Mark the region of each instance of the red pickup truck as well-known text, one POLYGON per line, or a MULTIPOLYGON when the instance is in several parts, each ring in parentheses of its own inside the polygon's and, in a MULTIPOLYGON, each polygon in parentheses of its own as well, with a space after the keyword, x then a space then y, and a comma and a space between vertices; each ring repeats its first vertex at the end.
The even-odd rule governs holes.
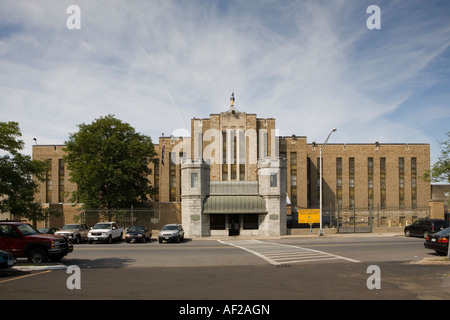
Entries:
POLYGON ((16 258, 27 257, 29 262, 36 263, 41 263, 46 262, 49 260, 55 262, 59 261, 69 253, 73 251, 73 244, 65 238, 61 236, 49 234, 42 234, 29 224, 21 221, 1 220, 0 223, 0 249, 12 253, 16 258))

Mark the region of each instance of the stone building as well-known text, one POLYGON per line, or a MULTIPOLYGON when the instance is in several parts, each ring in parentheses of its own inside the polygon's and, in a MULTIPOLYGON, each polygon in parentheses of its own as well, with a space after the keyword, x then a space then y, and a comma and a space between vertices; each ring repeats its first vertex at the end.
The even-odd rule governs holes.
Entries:
MULTIPOLYGON (((153 172, 149 179, 158 189, 153 202, 162 204, 177 203, 180 211, 176 222, 182 223, 189 236, 228 236, 236 235, 265 236, 286 234, 287 217, 294 216, 299 209, 319 208, 319 168, 321 143, 309 142, 305 136, 278 136, 274 118, 258 118, 256 114, 239 111, 235 108, 233 99, 228 110, 217 114, 210 114, 208 118, 192 118, 190 137, 161 136, 155 147, 158 157, 150 164, 153 172)), ((323 149, 322 157, 323 185, 323 209, 343 221, 349 217, 355 217, 355 212, 369 213, 379 226, 403 226, 429 214, 429 201, 431 197, 431 184, 420 177, 430 168, 430 144, 387 144, 374 142, 361 144, 343 143, 328 143, 323 149)), ((33 149, 33 158, 49 161, 48 179, 41 186, 38 198, 43 204, 53 204, 68 205, 67 193, 77 188, 69 180, 69 174, 62 160, 64 154, 63 146, 49 146, 35 145, 33 149)))

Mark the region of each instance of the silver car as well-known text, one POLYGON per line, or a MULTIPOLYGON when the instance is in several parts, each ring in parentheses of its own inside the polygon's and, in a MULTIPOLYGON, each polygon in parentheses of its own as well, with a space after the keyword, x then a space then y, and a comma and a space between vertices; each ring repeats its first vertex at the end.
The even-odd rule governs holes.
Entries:
POLYGON ((164 226, 163 227, 159 233, 158 236, 159 243, 163 243, 163 240, 170 241, 174 241, 178 242, 183 241, 184 237, 184 232, 183 228, 181 224, 168 224, 164 226))

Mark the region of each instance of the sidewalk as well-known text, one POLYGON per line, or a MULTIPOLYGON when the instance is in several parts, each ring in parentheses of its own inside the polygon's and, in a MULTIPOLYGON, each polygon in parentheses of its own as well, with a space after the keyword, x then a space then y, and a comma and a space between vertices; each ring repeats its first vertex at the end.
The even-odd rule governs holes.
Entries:
POLYGON ((337 233, 331 229, 324 229, 324 235, 318 235, 318 229, 313 229, 312 233, 308 232, 304 232, 300 234, 295 234, 276 236, 243 235, 229 236, 218 236, 196 237, 189 237, 189 239, 198 241, 199 240, 262 240, 268 240, 272 239, 275 240, 280 239, 313 238, 321 239, 322 238, 354 238, 363 237, 367 238, 372 237, 387 237, 404 236, 404 232, 387 232, 355 233, 337 233))

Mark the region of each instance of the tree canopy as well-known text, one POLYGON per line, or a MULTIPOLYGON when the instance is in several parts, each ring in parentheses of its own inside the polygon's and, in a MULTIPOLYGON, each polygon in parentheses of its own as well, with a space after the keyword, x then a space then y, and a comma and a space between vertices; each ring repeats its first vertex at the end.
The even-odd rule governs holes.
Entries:
POLYGON ((450 131, 446 133, 448 139, 442 142, 441 143, 441 154, 436 163, 432 167, 430 173, 426 174, 431 177, 431 179, 436 182, 442 182, 444 181, 450 183, 450 131))
POLYGON ((49 212, 47 209, 42 208, 41 204, 35 201, 34 196, 38 189, 38 181, 44 181, 47 165, 45 161, 32 160, 30 156, 24 155, 20 153, 24 146, 24 142, 20 140, 21 134, 18 122, 0 122, 0 149, 1 153, 0 158, 0 212, 5 212, 10 213, 15 216, 23 217, 33 221, 39 221, 45 219, 49 212))
POLYGON ((74 201, 84 204, 86 208, 104 209, 113 208, 124 208, 141 203, 147 200, 154 194, 154 189, 149 182, 148 175, 152 173, 149 164, 156 154, 150 137, 137 133, 132 126, 117 119, 112 114, 95 120, 90 124, 79 124, 79 131, 70 135, 65 148, 67 154, 64 159, 71 174, 70 180, 77 184, 77 189, 72 196, 74 201))

